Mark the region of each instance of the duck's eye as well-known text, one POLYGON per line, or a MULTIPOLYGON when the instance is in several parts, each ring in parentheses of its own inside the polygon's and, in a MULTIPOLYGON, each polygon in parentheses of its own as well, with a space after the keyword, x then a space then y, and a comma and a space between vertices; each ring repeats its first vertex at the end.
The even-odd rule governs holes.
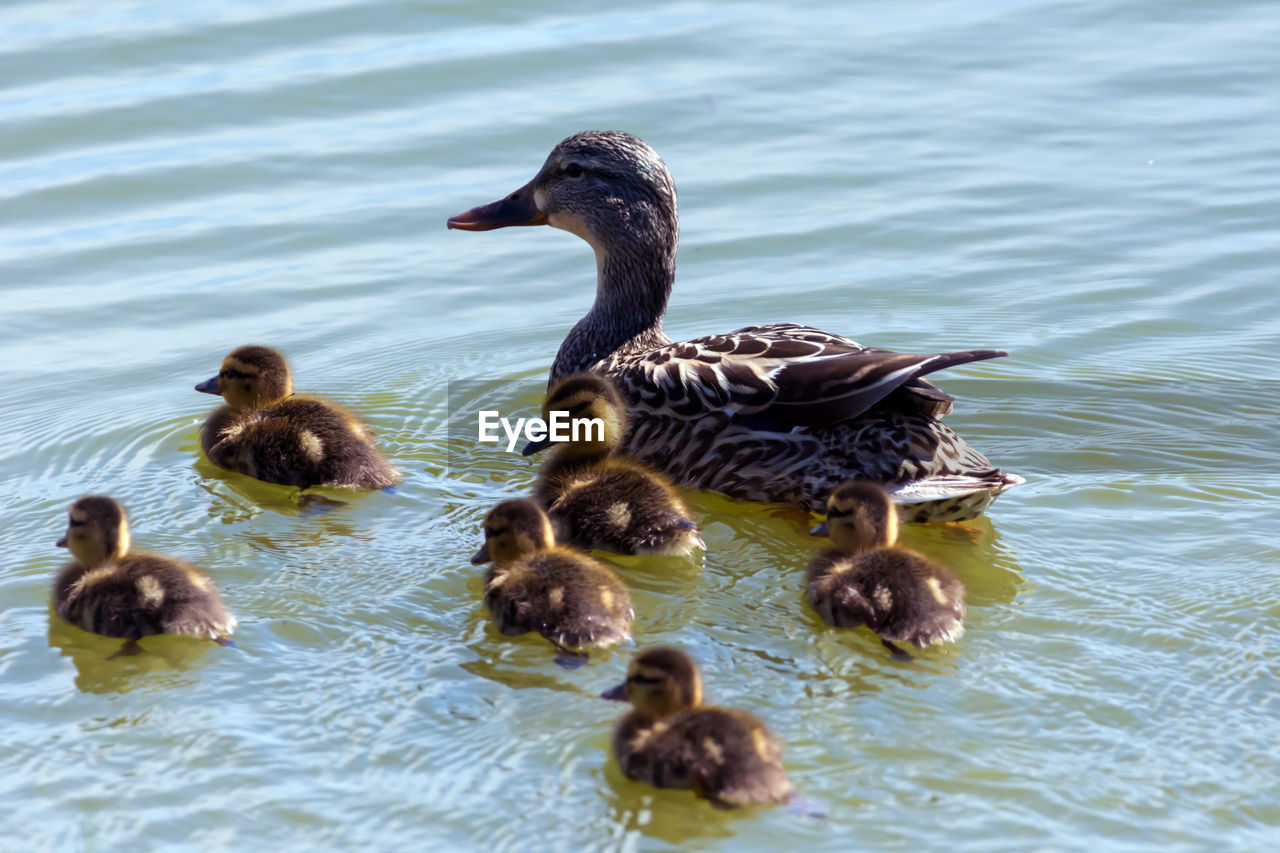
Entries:
POLYGON ((565 168, 565 174, 572 178, 576 178, 582 176, 584 169, 579 163, 571 162, 565 168))

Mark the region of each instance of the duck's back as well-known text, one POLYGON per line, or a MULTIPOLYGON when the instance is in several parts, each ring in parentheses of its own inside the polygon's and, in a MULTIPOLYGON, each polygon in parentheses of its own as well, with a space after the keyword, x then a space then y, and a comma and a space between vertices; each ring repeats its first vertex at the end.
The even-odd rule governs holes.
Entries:
MULTIPOLYGON (((596 346, 579 346, 567 338, 561 352, 565 369, 591 370, 610 377, 627 398, 631 429, 622 450, 629 456, 687 486, 717 490, 742 499, 787 502, 820 513, 831 490, 851 477, 888 484, 892 490, 929 495, 907 503, 903 521, 956 521, 978 516, 997 495, 1023 479, 1003 472, 937 418, 951 410, 952 398, 922 377, 945 367, 1006 355, 994 350, 912 355, 864 347, 844 337, 810 327, 780 322, 681 342, 637 338, 600 357, 596 346)), ((553 366, 552 381, 562 375, 553 366)))
POLYGON ((381 488, 399 481, 399 473, 381 455, 372 442, 372 434, 356 416, 323 401, 302 397, 292 397, 270 406, 257 409, 235 410, 223 405, 209 417, 202 432, 202 442, 209 459, 219 466, 269 482, 301 487, 320 485, 381 488))
POLYGON ((921 647, 957 639, 962 633, 965 610, 963 585, 949 570, 925 556, 904 548, 881 548, 849 556, 831 548, 815 556, 809 572, 808 591, 810 602, 825 621, 838 627, 854 627, 865 624, 885 639, 912 643, 921 647))
POLYGON ((557 473, 541 479, 536 493, 556 526, 558 537, 584 549, 598 548, 624 554, 684 554, 701 546, 698 528, 673 490, 644 468, 611 458, 590 469, 557 473))
POLYGON ((633 711, 622 718, 614 732, 614 750, 624 774, 630 778, 660 787, 695 790, 700 796, 729 805, 786 801, 794 791, 782 767, 781 750, 776 738, 761 722, 746 712, 716 707, 702 707, 678 712, 654 722, 645 720, 633 711))
POLYGON ((124 556, 87 571, 72 563, 59 573, 54 585, 55 606, 59 616, 89 631, 107 636, 135 639, 164 632, 218 638, 227 635, 235 628, 236 621, 226 609, 213 583, 192 566, 175 559, 151 554, 139 553, 124 556))
POLYGON ((512 635, 535 631, 558 644, 569 648, 610 645, 628 637, 632 614, 629 590, 614 573, 587 557, 558 548, 509 563, 490 566, 485 575, 485 601, 502 633, 512 635))

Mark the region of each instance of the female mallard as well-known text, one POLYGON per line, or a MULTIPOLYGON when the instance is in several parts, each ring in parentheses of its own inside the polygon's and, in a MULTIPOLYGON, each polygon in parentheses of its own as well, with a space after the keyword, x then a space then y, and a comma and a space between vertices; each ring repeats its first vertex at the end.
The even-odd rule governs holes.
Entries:
POLYGON ((594 130, 574 135, 556 146, 535 178, 505 198, 452 217, 448 227, 476 231, 515 225, 549 224, 583 237, 596 252, 598 279, 595 304, 561 344, 549 380, 586 370, 611 376, 629 400, 632 428, 624 448, 628 455, 693 487, 715 489, 744 499, 781 501, 819 512, 832 488, 853 477, 884 483, 901 505, 905 521, 958 521, 980 514, 999 493, 1024 480, 994 468, 987 459, 937 419, 951 409, 952 398, 921 377, 939 369, 1007 354, 992 350, 916 355, 867 348, 829 332, 793 324, 769 324, 674 344, 663 332, 662 321, 674 279, 678 224, 674 186, 664 163, 648 145, 628 133, 594 130))
POLYGON ((604 698, 629 701, 633 708, 618 721, 613 735, 613 750, 626 777, 660 787, 694 790, 697 795, 723 806, 787 801, 794 792, 782 765, 780 746, 775 736, 755 717, 743 711, 702 705, 702 685, 699 671, 691 657, 674 648, 656 647, 639 652, 630 664, 626 681, 602 694, 604 698))
POLYGON ((226 404, 214 410, 203 425, 201 440, 207 456, 215 465, 268 482, 305 488, 318 485, 378 489, 398 483, 401 474, 383 458, 373 443, 372 433, 358 417, 327 402, 293 395, 290 367, 282 355, 271 348, 250 345, 238 348, 225 358, 217 375, 195 386, 197 391, 223 396, 226 404))
MULTIPOLYGON (((626 404, 608 378, 584 372, 559 380, 550 390, 543 408, 544 420, 550 421, 552 412, 563 412, 586 428, 572 430, 569 441, 558 442, 540 471, 534 489, 534 499, 546 510, 556 528, 558 539, 585 549, 598 548, 624 554, 684 555, 704 548, 697 526, 673 488, 649 469, 614 454, 626 433, 626 404)), ((552 444, 550 439, 525 446, 525 456, 537 452, 552 444)))
POLYGON ((812 560, 808 575, 807 590, 810 603, 826 623, 839 627, 869 626, 895 655, 906 657, 891 641, 908 642, 920 647, 958 640, 963 632, 964 586, 948 569, 924 555, 897 546, 898 519, 889 496, 879 485, 854 480, 838 487, 829 498, 826 520, 812 530, 815 535, 829 535, 835 547, 819 552, 812 560))
POLYGON ((68 548, 73 558, 57 573, 52 590, 57 615, 93 633, 133 640, 160 633, 195 635, 221 641, 232 632, 238 622, 226 609, 212 581, 193 566, 169 557, 145 553, 129 553, 130 537, 127 517, 118 503, 109 497, 89 496, 77 500, 70 509, 67 533, 56 545, 68 548))
POLYGON ((502 633, 513 637, 534 630, 561 648, 606 647, 628 638, 633 615, 629 590, 612 571, 588 556, 570 548, 556 545, 549 519, 534 502, 523 499, 503 501, 490 511, 483 522, 485 542, 472 559, 472 564, 494 563, 486 572, 484 599, 502 633))

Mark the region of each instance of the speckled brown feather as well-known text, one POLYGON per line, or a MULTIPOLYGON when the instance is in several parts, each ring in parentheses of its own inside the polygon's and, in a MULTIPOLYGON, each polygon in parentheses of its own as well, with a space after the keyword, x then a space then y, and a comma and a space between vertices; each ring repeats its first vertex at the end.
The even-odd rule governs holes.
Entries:
POLYGON ((653 149, 630 133, 587 130, 558 143, 530 184, 511 197, 525 205, 525 218, 502 218, 494 204, 476 208, 450 220, 450 227, 483 230, 521 224, 549 224, 582 236, 595 248, 598 274, 595 303, 561 343, 548 382, 586 370, 613 378, 627 398, 632 424, 622 452, 685 485, 718 490, 739 498, 785 502, 818 512, 831 488, 852 476, 885 483, 906 508, 904 521, 957 521, 980 514, 998 494, 1024 480, 1003 472, 936 418, 950 411, 953 399, 922 377, 945 367, 1006 355, 996 349, 909 355, 865 347, 841 336, 795 323, 754 326, 677 343, 663 332, 663 319, 674 280, 678 227, 676 195, 669 171, 653 149))

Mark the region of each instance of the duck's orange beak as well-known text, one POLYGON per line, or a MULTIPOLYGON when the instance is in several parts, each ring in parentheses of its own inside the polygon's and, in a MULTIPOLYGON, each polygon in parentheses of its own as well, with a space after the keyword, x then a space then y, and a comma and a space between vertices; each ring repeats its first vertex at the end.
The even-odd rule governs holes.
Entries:
POLYGON ((446 225, 450 229, 477 231, 486 231, 510 226, 547 225, 547 216, 537 206, 534 200, 534 182, 536 178, 508 196, 495 202, 478 206, 449 218, 446 225))

